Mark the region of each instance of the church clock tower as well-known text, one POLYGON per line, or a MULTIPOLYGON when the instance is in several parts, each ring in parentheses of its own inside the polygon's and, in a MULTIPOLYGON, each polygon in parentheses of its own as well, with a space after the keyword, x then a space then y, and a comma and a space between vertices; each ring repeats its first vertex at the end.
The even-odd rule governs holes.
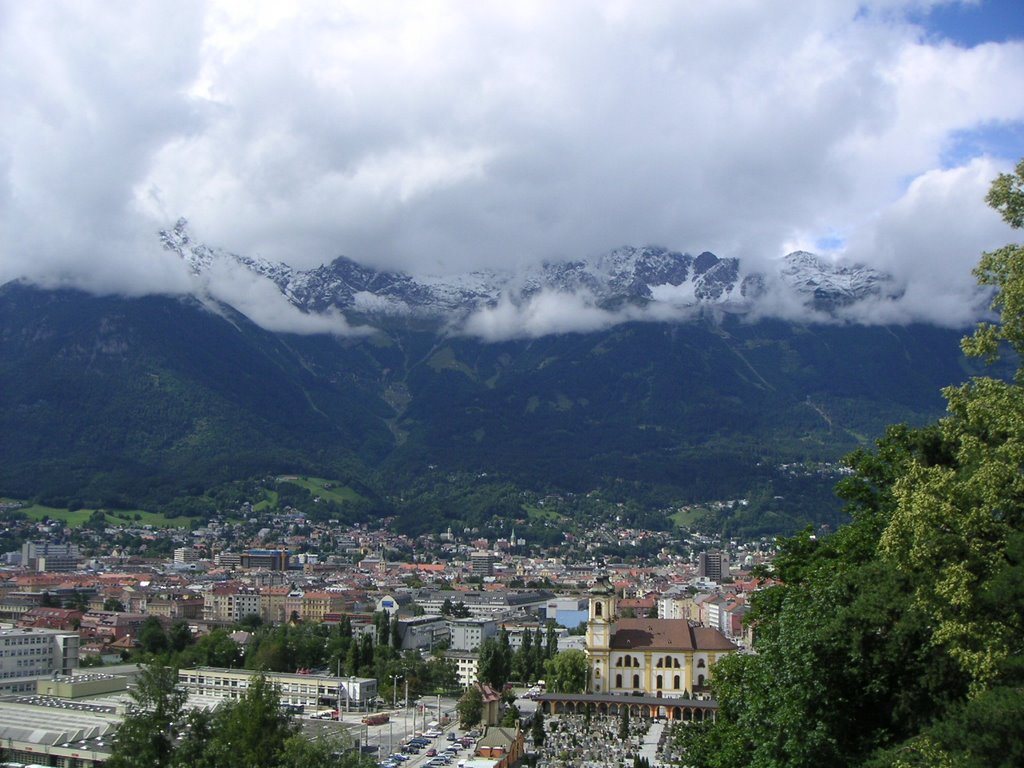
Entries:
POLYGON ((606 576, 601 576, 590 591, 586 643, 588 660, 590 664, 590 675, 589 690, 593 692, 602 692, 608 689, 607 677, 609 672, 610 648, 611 635, 614 629, 615 607, 615 593, 606 576))

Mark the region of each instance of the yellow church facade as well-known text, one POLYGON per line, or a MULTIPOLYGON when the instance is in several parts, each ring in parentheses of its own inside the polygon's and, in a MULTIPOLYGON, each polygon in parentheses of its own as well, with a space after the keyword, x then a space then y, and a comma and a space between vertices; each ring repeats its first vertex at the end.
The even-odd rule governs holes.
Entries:
POLYGON ((589 690, 593 693, 663 697, 699 696, 709 682, 713 665, 722 658, 737 651, 737 647, 717 630, 693 626, 685 619, 625 619, 616 617, 616 602, 614 590, 606 581, 601 581, 590 592, 586 647, 590 670, 589 690))

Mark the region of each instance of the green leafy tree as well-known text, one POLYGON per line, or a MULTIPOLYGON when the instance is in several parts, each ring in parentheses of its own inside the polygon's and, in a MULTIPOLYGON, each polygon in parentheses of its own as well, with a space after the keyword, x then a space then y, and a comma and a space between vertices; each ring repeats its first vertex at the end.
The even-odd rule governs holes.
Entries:
POLYGON ((169 647, 168 637, 159 620, 154 616, 149 616, 141 624, 139 630, 138 640, 143 651, 150 654, 157 654, 165 652, 169 647))
POLYGON ((201 637, 192 645, 186 648, 184 652, 179 656, 182 666, 209 666, 229 668, 239 667, 243 657, 242 648, 231 638, 226 630, 219 628, 201 637))
POLYGON ((521 644, 513 656, 511 670, 511 675, 512 679, 522 682, 532 682, 535 678, 532 677, 532 661, 533 635, 528 629, 523 631, 523 636, 521 644))
POLYGON ((170 765, 177 739, 185 730, 184 706, 188 695, 177 686, 178 678, 175 668, 155 665, 144 667, 136 679, 130 693, 133 705, 114 736, 110 758, 105 764, 111 768, 134 768, 141 765, 157 768, 170 765))
POLYGON ((483 697, 480 688, 474 684, 468 688, 460 698, 456 706, 460 727, 465 728, 470 728, 474 727, 480 723, 483 712, 483 697))
POLYGON ((211 728, 211 736, 205 753, 207 762, 224 768, 272 768, 276 766, 286 741, 297 732, 297 727, 281 709, 279 693, 263 674, 256 674, 250 680, 246 691, 237 701, 227 702, 217 710, 211 728))
POLYGON ((478 676, 480 681, 486 683, 498 691, 502 690, 508 680, 511 666, 511 653, 506 642, 505 647, 499 641, 492 637, 484 640, 479 649, 479 669, 478 676))
POLYGON ((553 659, 558 652, 557 634, 554 622, 549 622, 547 627, 546 636, 546 641, 545 654, 547 659, 553 659))
POLYGON ((459 688, 459 679, 456 665, 452 660, 442 657, 433 657, 426 662, 427 675, 430 682, 430 692, 442 694, 454 691, 459 688))
POLYGON ((507 727, 511 728, 517 726, 520 721, 520 711, 514 704, 510 704, 506 709, 502 717, 500 724, 503 727, 507 727))
POLYGON ((183 619, 177 619, 171 626, 167 634, 167 639, 171 652, 179 653, 193 643, 194 639, 190 628, 188 622, 183 619))
POLYGON ((558 653, 555 657, 547 662, 545 681, 549 691, 559 693, 581 693, 586 692, 589 674, 589 664, 585 653, 577 649, 570 649, 558 653))
MULTIPOLYGON (((712 683, 719 706, 716 721, 678 730, 686 764, 702 766, 959 766, 1019 764, 1024 648, 1024 375, 1019 369, 1013 382, 983 376, 944 391, 949 415, 924 429, 890 428, 874 452, 861 451, 847 459, 855 474, 838 486, 852 522, 824 540, 806 533, 783 542, 774 566, 781 584, 755 595, 750 617, 755 627, 756 655, 726 657, 714 667, 712 683)), ((993 305, 1000 322, 983 324, 964 343, 965 352, 995 360, 1003 349, 1024 354, 1024 246, 1012 245, 983 256, 976 273, 981 283, 995 289, 993 305)), ((1024 163, 997 180, 988 199, 1012 226, 1021 227, 1024 208, 1024 163)))
POLYGON ((358 751, 351 749, 349 742, 342 737, 324 733, 313 740, 301 734, 296 734, 285 740, 275 768, 373 768, 375 761, 368 756, 361 755, 358 751))
POLYGON ((545 738, 544 717, 542 709, 538 707, 534 714, 531 726, 531 737, 534 745, 538 747, 543 746, 545 738))

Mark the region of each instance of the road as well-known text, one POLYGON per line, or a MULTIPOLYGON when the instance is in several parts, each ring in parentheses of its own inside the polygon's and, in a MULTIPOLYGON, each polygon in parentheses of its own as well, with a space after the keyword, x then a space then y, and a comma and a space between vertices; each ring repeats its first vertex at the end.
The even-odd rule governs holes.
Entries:
MULTIPOLYGON (((341 712, 341 722, 313 719, 306 719, 303 723, 304 731, 311 736, 321 733, 338 733, 343 731, 358 739, 362 744, 375 749, 379 762, 385 759, 392 753, 400 750, 402 744, 408 737, 426 730, 427 724, 433 721, 443 722, 444 717, 449 718, 452 724, 443 729, 445 734, 434 739, 430 746, 440 751, 451 744, 446 738, 447 733, 455 728, 455 699, 441 697, 439 709, 437 696, 420 700, 417 705, 409 708, 387 709, 380 711, 389 715, 389 722, 379 725, 366 725, 362 723, 365 713, 341 712)), ((428 760, 425 749, 418 755, 411 755, 412 759, 403 764, 408 768, 416 768, 428 760)))

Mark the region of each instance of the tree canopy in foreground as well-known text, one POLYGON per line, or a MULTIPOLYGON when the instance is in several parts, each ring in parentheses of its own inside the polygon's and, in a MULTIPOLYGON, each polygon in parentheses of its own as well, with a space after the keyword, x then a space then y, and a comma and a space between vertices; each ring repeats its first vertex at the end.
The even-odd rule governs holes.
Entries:
MULTIPOLYGON (((1024 397, 1024 367, 1011 382, 983 376, 944 390, 948 415, 926 428, 891 427, 873 451, 859 451, 847 459, 855 474, 837 486, 852 520, 834 535, 819 541, 808 532, 783 542, 774 573, 781 583, 754 596, 755 655, 733 655, 716 665, 713 686, 719 705, 717 721, 678 729, 685 764, 703 768, 855 766, 1024 766, 1024 397)), ((992 361, 1008 353, 1024 360, 1024 247, 1015 243, 983 255, 975 273, 980 284, 994 290, 996 321, 983 323, 962 343, 965 353, 992 361)), ((986 199, 1016 230, 1024 226, 1024 160, 1013 174, 1000 175, 986 199)))
POLYGON ((177 672, 174 668, 153 665, 143 669, 132 691, 134 706, 115 735, 111 757, 106 764, 110 768, 136 768, 144 765, 148 768, 371 768, 375 761, 360 755, 341 737, 321 737, 314 740, 301 733, 299 724, 282 710, 278 692, 262 674, 255 673, 245 693, 236 701, 227 702, 212 713, 202 709, 188 710, 185 705, 187 696, 177 685, 177 672))

